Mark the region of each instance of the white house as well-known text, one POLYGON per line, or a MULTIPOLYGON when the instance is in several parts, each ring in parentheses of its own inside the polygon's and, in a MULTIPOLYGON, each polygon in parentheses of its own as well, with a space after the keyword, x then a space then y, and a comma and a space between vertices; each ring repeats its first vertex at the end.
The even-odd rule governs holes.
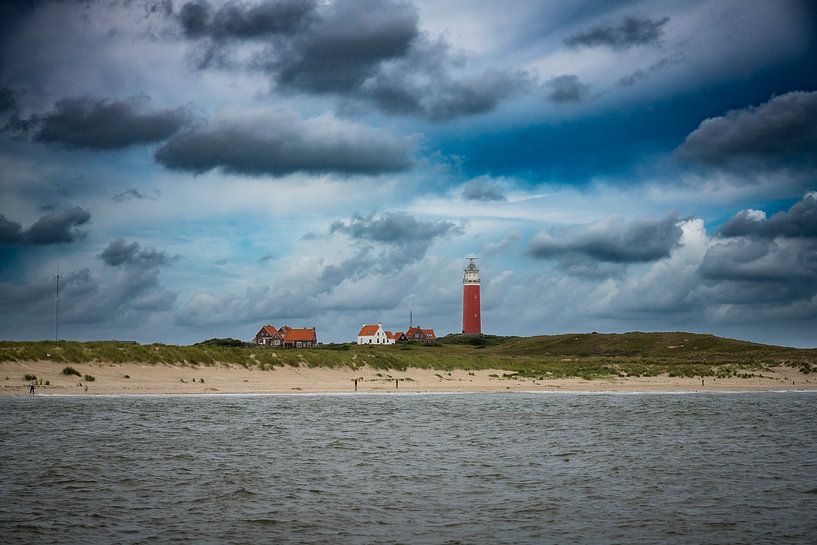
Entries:
POLYGON ((381 345, 394 344, 395 340, 389 336, 382 326, 382 324, 364 324, 359 332, 357 336, 357 344, 362 345, 381 345))

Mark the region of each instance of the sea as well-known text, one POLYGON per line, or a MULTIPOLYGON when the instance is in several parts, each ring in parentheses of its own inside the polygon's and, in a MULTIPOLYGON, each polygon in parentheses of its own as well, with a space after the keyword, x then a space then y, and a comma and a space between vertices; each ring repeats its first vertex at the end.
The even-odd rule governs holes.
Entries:
POLYGON ((117 396, 0 396, 0 543, 9 544, 253 544, 257 543, 338 544, 614 544, 667 543, 712 544, 817 543, 817 392, 765 392, 761 393, 593 394, 518 393, 508 394, 428 394, 117 396))

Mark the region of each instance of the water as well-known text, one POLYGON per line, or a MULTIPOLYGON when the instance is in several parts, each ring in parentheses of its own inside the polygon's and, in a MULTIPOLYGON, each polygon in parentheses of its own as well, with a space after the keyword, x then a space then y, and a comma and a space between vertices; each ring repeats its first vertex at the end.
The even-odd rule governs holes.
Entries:
POLYGON ((817 539, 817 393, 757 393, 753 394, 615 395, 504 394, 372 396, 0 397, 0 543, 528 543, 814 543, 817 539))

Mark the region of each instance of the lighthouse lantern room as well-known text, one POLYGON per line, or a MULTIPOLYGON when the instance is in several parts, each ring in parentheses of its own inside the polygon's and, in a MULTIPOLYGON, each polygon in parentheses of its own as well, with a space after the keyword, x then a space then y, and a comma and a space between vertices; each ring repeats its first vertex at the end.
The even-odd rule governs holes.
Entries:
POLYGON ((476 264, 476 258, 468 258, 468 263, 465 268, 463 282, 463 321, 462 334, 481 334, 480 288, 479 270, 476 264))

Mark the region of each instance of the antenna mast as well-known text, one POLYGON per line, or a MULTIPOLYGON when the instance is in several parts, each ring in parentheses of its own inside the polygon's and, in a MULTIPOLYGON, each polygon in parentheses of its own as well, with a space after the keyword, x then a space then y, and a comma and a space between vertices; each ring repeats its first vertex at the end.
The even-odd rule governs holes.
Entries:
POLYGON ((55 302, 55 341, 59 341, 59 306, 60 300, 59 296, 60 282, 60 278, 59 263, 57 273, 55 277, 56 281, 55 302))

